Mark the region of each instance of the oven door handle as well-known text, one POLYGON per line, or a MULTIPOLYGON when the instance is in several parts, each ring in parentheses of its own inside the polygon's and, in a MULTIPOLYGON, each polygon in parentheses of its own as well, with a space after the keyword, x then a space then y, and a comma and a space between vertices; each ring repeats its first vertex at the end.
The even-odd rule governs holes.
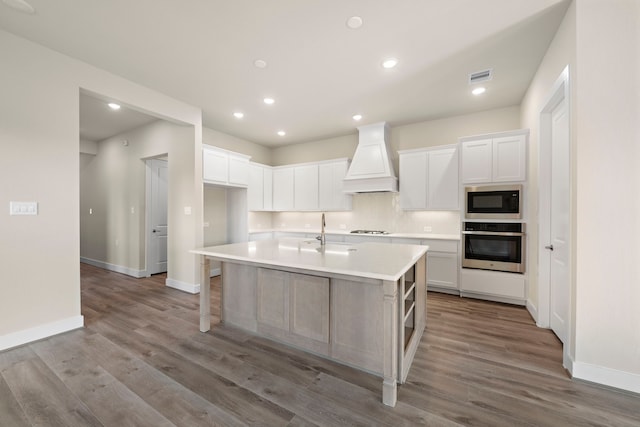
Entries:
POLYGON ((469 235, 477 235, 498 236, 507 236, 505 237, 514 236, 525 236, 525 233, 519 232, 494 232, 474 231, 462 231, 462 234, 469 235))

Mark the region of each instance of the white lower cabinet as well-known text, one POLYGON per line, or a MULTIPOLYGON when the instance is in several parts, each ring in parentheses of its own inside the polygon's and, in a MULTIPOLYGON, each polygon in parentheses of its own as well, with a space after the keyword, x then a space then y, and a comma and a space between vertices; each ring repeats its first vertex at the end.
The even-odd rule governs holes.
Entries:
POLYGON ((521 305, 525 305, 526 301, 526 278, 523 274, 500 272, 463 268, 461 271, 461 283, 460 290, 462 296, 466 296, 503 302, 521 305))
POLYGON ((427 255, 427 284, 428 290, 445 292, 458 294, 459 288, 459 282, 458 278, 459 266, 459 254, 458 252, 459 242, 455 240, 433 239, 423 240, 408 238, 392 238, 390 243, 419 244, 430 246, 427 255))

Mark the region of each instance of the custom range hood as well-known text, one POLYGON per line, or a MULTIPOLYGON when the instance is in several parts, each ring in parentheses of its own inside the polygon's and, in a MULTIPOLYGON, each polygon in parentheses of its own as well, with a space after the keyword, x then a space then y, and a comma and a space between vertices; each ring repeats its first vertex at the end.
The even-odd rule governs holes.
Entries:
POLYGON ((359 142, 348 170, 343 182, 343 192, 348 193, 381 192, 398 192, 398 182, 391 159, 389 143, 389 128, 385 122, 372 124, 358 127, 359 135, 359 142))

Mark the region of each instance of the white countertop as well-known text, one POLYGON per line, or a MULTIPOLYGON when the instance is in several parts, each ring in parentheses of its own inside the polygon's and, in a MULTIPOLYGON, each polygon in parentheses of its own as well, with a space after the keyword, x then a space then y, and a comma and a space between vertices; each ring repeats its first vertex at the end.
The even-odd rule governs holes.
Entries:
MULTIPOLYGON (((424 233, 399 233, 377 234, 356 234, 346 230, 335 230, 326 230, 324 234, 337 235, 364 236, 378 237, 401 238, 422 239, 427 240, 431 239, 436 240, 449 240, 460 241, 460 234, 446 234, 424 233)), ((288 228, 274 228, 272 229, 250 229, 249 234, 274 232, 293 233, 299 233, 320 234, 320 230, 311 228, 298 229, 288 228)))
POLYGON ((245 262, 273 266, 286 267, 321 272, 392 281, 398 280, 419 258, 427 252, 429 246, 417 245, 380 243, 362 243, 356 244, 328 243, 322 248, 317 240, 293 238, 283 238, 279 239, 266 240, 207 247, 190 251, 195 254, 204 255, 220 260, 245 262))

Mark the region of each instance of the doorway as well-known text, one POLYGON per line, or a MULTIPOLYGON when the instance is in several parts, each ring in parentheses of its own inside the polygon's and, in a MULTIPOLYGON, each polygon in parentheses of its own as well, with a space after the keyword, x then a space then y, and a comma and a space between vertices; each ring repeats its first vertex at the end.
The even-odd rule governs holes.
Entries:
POLYGON ((146 161, 146 234, 147 238, 146 265, 147 277, 155 274, 167 272, 168 256, 168 178, 168 160, 164 159, 151 159, 146 161))
POLYGON ((568 340, 570 332, 571 294, 571 262, 570 193, 571 181, 570 138, 569 71, 567 66, 556 81, 549 96, 540 113, 540 123, 539 208, 540 215, 539 232, 539 262, 538 303, 539 307, 538 326, 550 328, 564 345, 564 366, 568 367, 568 340))

